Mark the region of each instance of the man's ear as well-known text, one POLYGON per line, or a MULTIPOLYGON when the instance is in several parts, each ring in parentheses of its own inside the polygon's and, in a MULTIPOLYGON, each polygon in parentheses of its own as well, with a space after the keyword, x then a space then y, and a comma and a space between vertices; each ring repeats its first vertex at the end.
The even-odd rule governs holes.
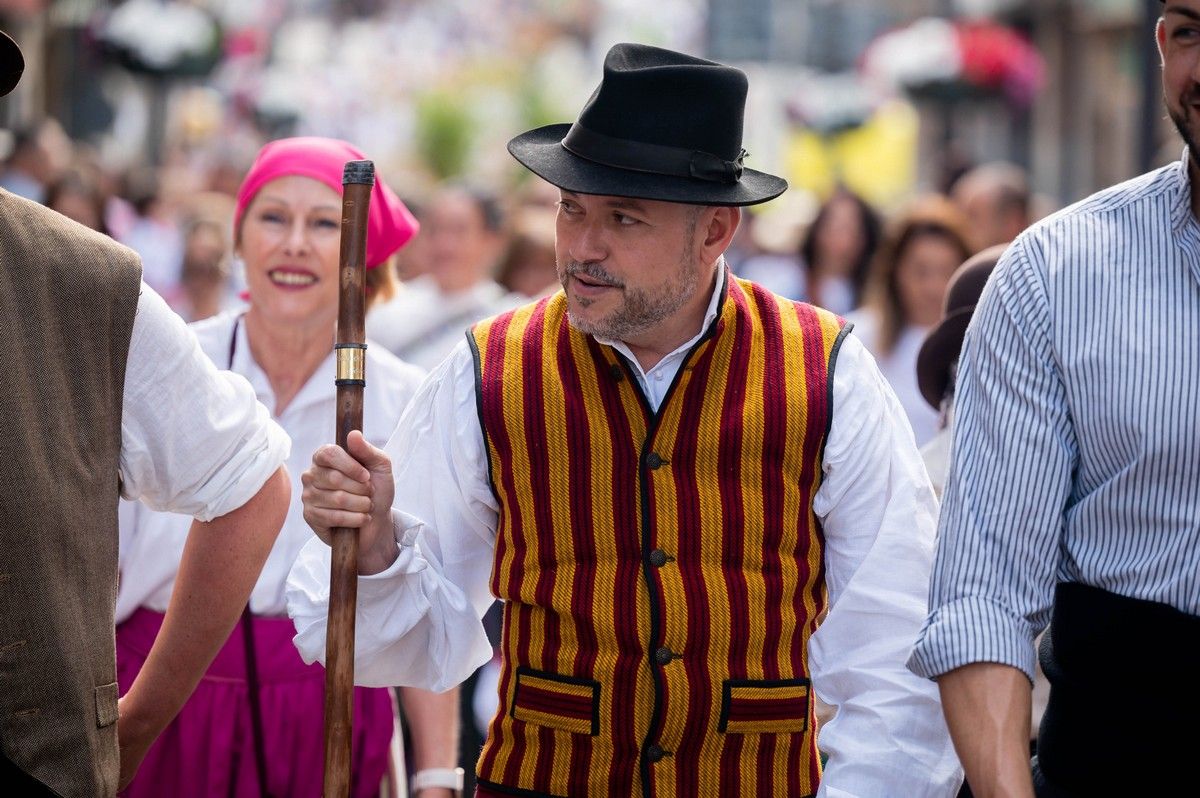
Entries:
POLYGON ((703 262, 715 262, 718 257, 724 253, 731 243, 741 221, 741 209, 733 206, 717 206, 703 209, 700 214, 700 223, 697 227, 703 230, 704 237, 701 243, 703 262))

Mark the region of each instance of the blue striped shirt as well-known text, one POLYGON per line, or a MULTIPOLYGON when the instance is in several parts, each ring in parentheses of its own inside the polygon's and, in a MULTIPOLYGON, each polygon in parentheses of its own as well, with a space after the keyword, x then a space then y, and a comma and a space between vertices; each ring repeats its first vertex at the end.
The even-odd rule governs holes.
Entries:
POLYGON ((957 390, 951 469, 942 510, 928 617, 908 665, 918 674, 932 677, 972 662, 998 662, 1019 668, 1032 678, 1035 654, 1031 641, 1048 623, 1056 582, 1079 582, 1127 596, 1161 602, 1200 616, 1200 225, 1191 211, 1187 155, 1182 161, 1101 192, 1036 224, 1007 249, 984 292, 965 340, 957 390))

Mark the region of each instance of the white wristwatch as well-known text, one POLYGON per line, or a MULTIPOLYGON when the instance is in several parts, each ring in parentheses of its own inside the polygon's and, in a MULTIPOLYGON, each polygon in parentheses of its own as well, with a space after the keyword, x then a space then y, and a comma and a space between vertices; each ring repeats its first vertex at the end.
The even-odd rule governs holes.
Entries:
POLYGON ((461 795, 464 784, 464 770, 460 767, 454 768, 433 768, 420 770, 412 775, 411 780, 410 793, 415 796, 422 790, 428 788, 448 788, 461 795))

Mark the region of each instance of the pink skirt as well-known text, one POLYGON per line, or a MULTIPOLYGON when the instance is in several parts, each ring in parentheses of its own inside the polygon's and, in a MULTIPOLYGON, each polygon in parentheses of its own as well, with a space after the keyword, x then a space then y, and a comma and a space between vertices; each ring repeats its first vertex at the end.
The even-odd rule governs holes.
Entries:
MULTIPOLYGON (((256 798, 260 795, 248 694, 241 619, 182 710, 150 749, 131 785, 120 793, 127 798, 256 798)), ((253 622, 268 790, 272 798, 321 798, 324 761, 323 711, 325 671, 319 664, 305 665, 291 642, 295 631, 289 618, 254 618, 253 622)), ((387 688, 355 688, 351 795, 356 798, 378 797, 388 763, 389 747, 394 727, 391 697, 387 688)), ((143 664, 165 616, 140 608, 115 631, 120 694, 126 693, 143 664)))

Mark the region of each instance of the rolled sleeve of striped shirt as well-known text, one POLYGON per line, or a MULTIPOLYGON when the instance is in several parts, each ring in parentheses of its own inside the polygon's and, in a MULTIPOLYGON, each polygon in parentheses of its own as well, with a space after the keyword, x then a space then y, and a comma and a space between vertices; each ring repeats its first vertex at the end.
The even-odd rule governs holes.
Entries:
POLYGON ((1067 394, 1056 355, 1044 263, 1036 241, 1026 235, 1007 250, 983 294, 965 340, 958 380, 951 470, 940 519, 935 563, 930 590, 930 613, 908 665, 921 676, 934 677, 972 662, 994 662, 1020 668, 1032 681, 1035 657, 1033 638, 1048 622, 1054 591, 1064 520, 1078 455, 1067 394))

